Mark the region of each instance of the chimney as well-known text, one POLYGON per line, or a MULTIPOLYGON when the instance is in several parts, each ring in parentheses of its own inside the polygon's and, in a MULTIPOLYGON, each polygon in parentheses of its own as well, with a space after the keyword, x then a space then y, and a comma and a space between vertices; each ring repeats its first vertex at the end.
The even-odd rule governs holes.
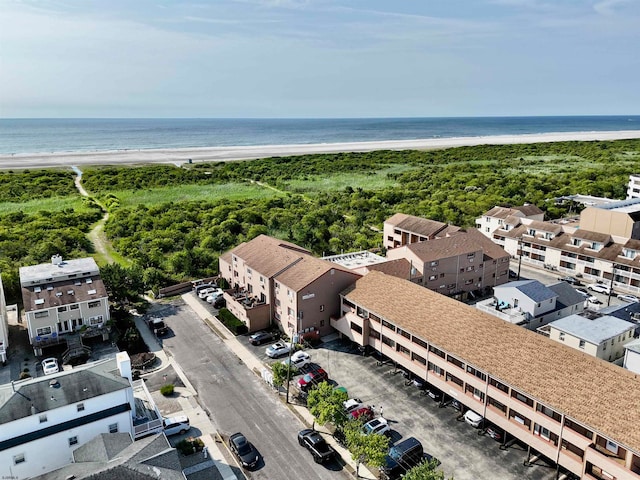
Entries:
POLYGON ((130 357, 126 351, 116 353, 116 360, 119 372, 122 377, 127 378, 132 382, 132 373, 130 357))
POLYGON ((52 256, 51 259, 53 265, 58 265, 58 266, 62 264, 63 260, 62 256, 58 254, 56 254, 52 256))

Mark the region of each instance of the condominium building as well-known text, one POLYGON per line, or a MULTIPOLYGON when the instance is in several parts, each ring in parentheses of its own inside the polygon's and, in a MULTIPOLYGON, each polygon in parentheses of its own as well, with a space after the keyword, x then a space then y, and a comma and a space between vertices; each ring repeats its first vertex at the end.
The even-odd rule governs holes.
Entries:
POLYGON ((73 462, 73 451, 103 433, 125 433, 132 439, 148 434, 161 432, 163 428, 162 418, 142 380, 132 381, 130 360, 126 352, 120 352, 116 358, 83 365, 72 370, 11 383, 0 386, 0 477, 25 479, 57 469, 73 462))
MULTIPOLYGON (((409 278, 427 288, 446 295, 462 298, 475 291, 482 292, 508 281, 509 263, 510 256, 500 247, 494 244, 476 229, 454 231, 446 236, 404 245, 387 251, 387 258, 391 260, 403 259, 410 265, 404 278, 409 278)), ((372 269, 380 270, 380 266, 376 265, 372 269)))
POLYGON ((640 198, 640 175, 634 174, 629 175, 629 181, 627 189, 627 199, 640 198))
POLYGON ((2 279, 0 273, 0 362, 4 363, 7 359, 7 353, 9 344, 8 329, 8 322, 7 309, 3 286, 2 279))
POLYGON ((595 479, 640 480, 640 474, 640 378, 631 372, 564 346, 559 343, 404 280, 373 271, 361 278, 341 295, 341 314, 331 320, 331 324, 346 338, 393 361, 503 429, 509 437, 515 437, 540 454, 582 478, 595 479))
POLYGON ((571 315, 548 324, 542 333, 547 334, 551 339, 595 357, 608 361, 616 361, 624 355, 624 347, 633 337, 636 324, 608 315, 603 315, 597 312, 588 311, 582 314, 571 315))
POLYGON ((97 265, 92 257, 64 261, 60 255, 54 255, 51 263, 19 268, 22 297, 30 341, 37 355, 42 355, 45 348, 66 340, 62 336, 74 332, 84 327, 102 327, 110 318, 108 295, 97 265))
POLYGON ((544 221, 544 212, 536 206, 531 204, 526 204, 522 206, 508 207, 495 206, 481 217, 476 220, 476 228, 490 239, 494 231, 500 229, 508 230, 511 225, 518 224, 523 217, 531 220, 540 221, 544 221))
POLYGON ((238 318, 246 324, 249 331, 256 331, 268 327, 274 322, 282 331, 309 336, 325 335, 332 331, 329 319, 339 311, 339 292, 355 282, 360 275, 337 264, 314 257, 306 250, 288 242, 264 235, 260 235, 252 240, 242 244, 221 256, 219 260, 219 272, 232 287, 225 295, 228 309, 238 318))
POLYGON ((391 249, 410 244, 420 242, 442 237, 459 230, 459 227, 432 220, 401 213, 397 213, 384 222, 383 233, 383 244, 386 249, 391 249))

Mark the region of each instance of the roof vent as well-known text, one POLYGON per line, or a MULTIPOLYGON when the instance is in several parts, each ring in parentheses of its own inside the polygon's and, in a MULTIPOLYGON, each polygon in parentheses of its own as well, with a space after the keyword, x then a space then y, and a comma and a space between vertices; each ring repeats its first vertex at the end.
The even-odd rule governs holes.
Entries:
POLYGON ((51 257, 52 264, 60 266, 62 264, 63 260, 62 256, 58 254, 56 254, 51 257))
POLYGON ((58 379, 52 379, 51 381, 50 379, 49 386, 51 388, 59 388, 60 386, 58 379))
POLYGON ((30 408, 31 414, 34 415, 37 413, 38 413, 36 407, 32 404, 30 408))

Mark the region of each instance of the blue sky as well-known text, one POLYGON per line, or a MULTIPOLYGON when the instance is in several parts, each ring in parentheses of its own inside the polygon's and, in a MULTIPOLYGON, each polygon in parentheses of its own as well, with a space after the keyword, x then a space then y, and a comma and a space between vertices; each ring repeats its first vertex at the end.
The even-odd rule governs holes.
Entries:
POLYGON ((361 117, 640 114, 640 0, 201 0, 197 1, 141 0, 0 0, 0 117, 361 117))

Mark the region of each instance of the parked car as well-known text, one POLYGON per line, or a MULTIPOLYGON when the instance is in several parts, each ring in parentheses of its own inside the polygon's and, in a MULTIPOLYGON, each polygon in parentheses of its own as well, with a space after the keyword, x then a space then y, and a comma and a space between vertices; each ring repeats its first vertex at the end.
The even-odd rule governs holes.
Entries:
POLYGON ((163 419, 164 431, 165 435, 168 436, 186 433, 190 428, 190 422, 188 417, 184 415, 169 417, 163 419))
POLYGON ((468 410, 464 415, 464 419, 466 423, 467 423, 475 428, 479 428, 482 423, 484 419, 481 415, 472 410, 468 410))
POLYGON ((56 358, 49 358, 45 359, 41 362, 44 374, 46 375, 58 373, 59 371, 59 367, 58 362, 56 358))
POLYGON ((197 285, 194 290, 195 290, 195 293, 198 294, 203 290, 209 288, 215 288, 218 286, 214 283, 202 283, 204 284, 197 285))
POLYGON ((259 456, 255 448, 246 438, 242 433, 235 433, 229 437, 229 446, 231 451, 238 459, 243 468, 253 468, 258 464, 259 456))
POLYGON ((213 306, 214 308, 219 309, 226 307, 226 299, 222 296, 220 296, 214 301, 213 306))
POLYGON ((203 289, 198 292, 198 297, 203 300, 205 300, 208 296, 212 294, 217 290, 219 290, 215 287, 209 287, 204 289, 203 289))
POLYGON ((364 424, 363 428, 363 432, 368 435, 371 434, 379 434, 389 436, 390 434, 390 428, 386 419, 382 417, 378 417, 371 420, 364 424))
POLYGON ((606 294, 610 294, 610 287, 604 284, 598 283, 594 283, 596 284, 591 284, 587 286, 587 289, 596 292, 606 294))
POLYGON ((223 298, 224 292, 221 290, 216 290, 206 298, 207 303, 211 304, 213 305, 219 298, 223 298))
POLYGON ((320 368, 320 369, 310 372, 304 375, 299 379, 297 383, 298 387, 301 391, 306 392, 315 386, 324 381, 328 381, 328 375, 326 371, 320 368))
POLYGON ((345 408, 346 413, 349 413, 357 409, 364 407, 363 401, 357 398, 352 398, 343 402, 344 410, 345 408))
POLYGON ((162 319, 157 317, 150 317, 147 321, 148 327, 153 331, 156 336, 160 336, 164 335, 168 333, 168 328, 162 319))
POLYGON ((308 429, 298 432, 298 443, 310 451, 316 463, 322 463, 329 460, 334 457, 335 453, 332 447, 328 445, 320 433, 314 430, 308 429))
POLYGON ((249 342, 253 345, 259 345, 266 342, 274 339, 274 334, 270 332, 265 331, 261 331, 253 334, 249 336, 249 342))
POLYGON ((389 452, 386 456, 382 467, 380 467, 381 478, 388 480, 392 480, 398 478, 408 470, 416 466, 422 462, 424 453, 422 444, 414 437, 410 437, 395 445, 390 448, 389 452))
POLYGON ((488 435, 492 438, 497 441, 502 441, 504 437, 504 431, 500 428, 494 425, 490 425, 486 430, 487 435, 488 435))
POLYGON ((293 353, 290 358, 286 358, 281 362, 286 366, 290 364, 297 369, 300 369, 310 364, 311 360, 309 354, 303 351, 298 351, 293 353))
POLYGON ((588 298, 590 295, 588 291, 582 288, 575 288, 575 291, 579 294, 586 298, 588 298))
POLYGON ((597 298, 598 297, 593 296, 589 296, 587 299, 588 302, 593 304, 600 305, 604 303, 597 298))
POLYGON ((435 401, 440 401, 442 398, 442 392, 438 389, 434 387, 430 386, 426 391, 426 393, 429 397, 435 401))
POLYGON ((581 285, 581 283, 577 278, 570 276, 567 276, 563 277, 559 277, 558 280, 567 282, 568 283, 572 285, 576 285, 577 286, 581 285))
POLYGON ((366 422, 370 421, 374 418, 375 414, 372 408, 368 406, 363 407, 353 410, 349 414, 352 419, 359 420, 366 422))
POLYGON ((516 279, 518 277, 517 273, 512 270, 509 270, 508 277, 512 279, 516 279))
POLYGON ((279 341, 269 346, 265 351, 266 355, 271 358, 275 358, 280 357, 286 355, 290 352, 291 348, 291 344, 286 342, 279 341))
POLYGON ((636 303, 640 302, 640 298, 634 295, 628 294, 618 294, 617 298, 623 301, 631 303, 636 303))
POLYGON ((450 405, 456 410, 462 412, 464 411, 465 407, 461 402, 456 399, 452 399, 450 405))

